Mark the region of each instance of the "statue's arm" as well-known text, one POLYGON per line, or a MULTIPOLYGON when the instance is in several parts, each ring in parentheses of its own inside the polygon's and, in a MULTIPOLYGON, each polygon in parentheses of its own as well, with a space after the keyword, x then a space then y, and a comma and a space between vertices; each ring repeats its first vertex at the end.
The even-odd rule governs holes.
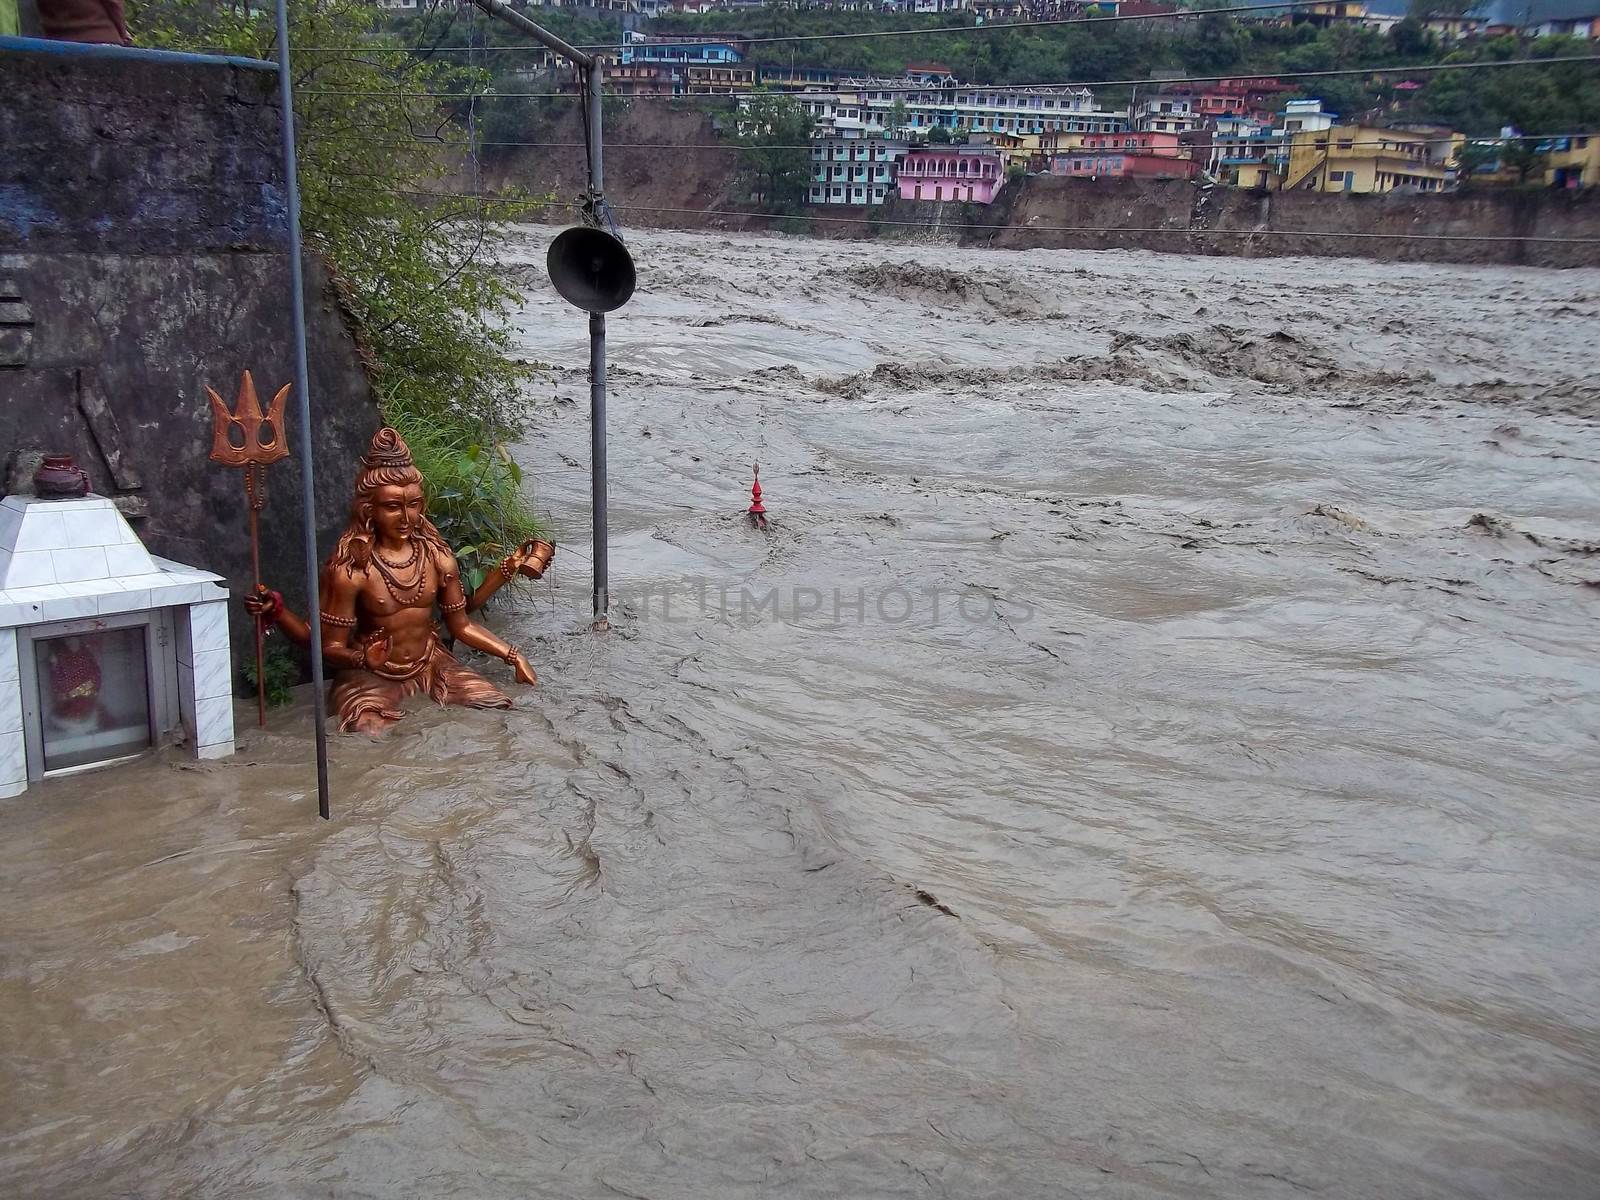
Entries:
POLYGON ((534 674, 519 649, 469 619, 467 612, 469 602, 460 579, 458 565, 453 555, 441 552, 436 561, 440 580, 439 603, 445 626, 455 640, 505 661, 515 669, 519 682, 535 683, 534 674))
MULTIPOLYGON (((325 570, 320 584, 321 620, 324 660, 335 667, 362 667, 366 665, 363 650, 350 644, 355 625, 355 604, 361 582, 346 572, 325 570)), ((281 594, 262 586, 244 602, 247 610, 281 629, 290 640, 301 646, 309 647, 311 640, 310 624, 303 617, 286 606, 281 594)))
POLYGON ((484 578, 467 598, 466 611, 470 613, 481 609, 501 587, 512 580, 519 570, 533 555, 533 542, 528 542, 518 546, 495 568, 487 572, 484 578))
POLYGON ((362 581, 350 571, 330 567, 323 570, 320 588, 321 627, 323 658, 327 664, 340 668, 366 669, 368 665, 365 649, 351 644, 356 625, 356 603, 362 581))
POLYGON ((273 593, 279 604, 273 619, 284 634, 297 644, 308 647, 310 643, 310 627, 306 620, 282 604, 281 595, 273 593))

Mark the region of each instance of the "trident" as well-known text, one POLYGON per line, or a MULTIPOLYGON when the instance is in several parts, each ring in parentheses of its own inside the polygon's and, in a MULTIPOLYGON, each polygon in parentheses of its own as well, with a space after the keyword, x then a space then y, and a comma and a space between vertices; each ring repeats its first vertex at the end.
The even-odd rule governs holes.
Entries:
MULTIPOLYGON (((249 529, 254 580, 257 593, 262 589, 258 517, 266 502, 266 467, 289 455, 282 420, 286 400, 292 385, 286 384, 275 394, 267 415, 263 415, 250 371, 244 370, 234 411, 230 413, 220 395, 206 386, 213 415, 213 443, 209 459, 229 467, 242 467, 249 512, 249 529)), ((263 618, 258 614, 255 620, 255 644, 259 726, 265 727, 264 634, 263 618)))

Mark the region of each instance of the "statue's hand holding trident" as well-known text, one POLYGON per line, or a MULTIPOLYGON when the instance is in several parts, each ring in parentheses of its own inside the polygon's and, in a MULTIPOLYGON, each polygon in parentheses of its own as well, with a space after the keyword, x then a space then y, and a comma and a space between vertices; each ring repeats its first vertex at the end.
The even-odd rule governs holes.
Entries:
MULTIPOLYGON (((262 411, 250 371, 243 371, 238 398, 232 412, 214 389, 206 388, 213 417, 213 446, 208 458, 226 466, 243 468, 248 510, 248 525, 253 575, 258 590, 261 586, 259 514, 266 504, 266 468, 288 455, 282 415, 291 385, 284 385, 274 397, 267 412, 262 411)), ((263 647, 264 625, 258 613, 255 628, 256 675, 259 725, 265 727, 266 703, 263 647)))

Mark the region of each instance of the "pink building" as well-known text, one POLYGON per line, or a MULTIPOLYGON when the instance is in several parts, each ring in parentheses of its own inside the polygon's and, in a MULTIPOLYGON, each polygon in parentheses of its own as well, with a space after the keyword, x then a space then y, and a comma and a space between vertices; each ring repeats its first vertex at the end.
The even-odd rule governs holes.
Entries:
POLYGON ((897 179, 899 198, 907 200, 958 200, 986 204, 992 201, 1003 180, 1000 152, 994 147, 930 147, 910 150, 899 163, 897 179))
POLYGON ((1194 179, 1198 173, 1198 163, 1190 159, 1135 152, 1079 149, 1054 157, 1050 174, 1080 178, 1117 178, 1132 177, 1178 179, 1194 179))
POLYGON ((1052 162, 1052 174, 1082 178, 1113 178, 1132 177, 1193 179, 1198 174, 1198 163, 1182 155, 1179 134, 1165 132, 1128 132, 1085 136, 1079 146, 1057 155, 1052 162))
POLYGON ((1172 132, 1147 131, 1137 132, 1130 131, 1118 133, 1085 135, 1081 140, 1081 147, 1084 152, 1104 153, 1110 151, 1119 151, 1136 154, 1176 158, 1180 156, 1180 135, 1172 132))

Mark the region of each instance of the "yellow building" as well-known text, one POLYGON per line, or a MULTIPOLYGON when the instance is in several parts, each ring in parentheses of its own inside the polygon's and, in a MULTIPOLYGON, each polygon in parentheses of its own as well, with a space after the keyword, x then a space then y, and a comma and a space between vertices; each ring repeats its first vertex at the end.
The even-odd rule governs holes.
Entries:
POLYGON ((1061 153, 1080 148, 1085 138, 1092 135, 1077 131, 1051 130, 1037 135, 1040 156, 1046 161, 1061 153))
POLYGON ((1315 3, 1305 4, 1283 15, 1295 22, 1305 22, 1324 26, 1342 22, 1359 23, 1369 16, 1366 0, 1320 0, 1315 3))
POLYGON ((1295 134, 1290 145, 1289 166, 1283 189, 1374 194, 1408 188, 1426 192, 1442 191, 1448 179, 1446 164, 1453 153, 1452 144, 1432 134, 1354 125, 1295 134))
POLYGON ((754 91, 757 85, 757 68, 734 65, 707 65, 693 64, 681 68, 684 90, 690 94, 734 94, 754 91))
POLYGON ((1042 158, 1041 140, 1046 137, 1055 138, 1057 134, 992 132, 973 136, 969 140, 975 143, 993 145, 999 148, 1007 166, 1021 166, 1025 169, 1042 158))
POLYGON ((1549 186, 1565 188, 1590 187, 1600 183, 1600 135, 1587 135, 1552 140, 1545 158, 1544 183, 1549 186))

